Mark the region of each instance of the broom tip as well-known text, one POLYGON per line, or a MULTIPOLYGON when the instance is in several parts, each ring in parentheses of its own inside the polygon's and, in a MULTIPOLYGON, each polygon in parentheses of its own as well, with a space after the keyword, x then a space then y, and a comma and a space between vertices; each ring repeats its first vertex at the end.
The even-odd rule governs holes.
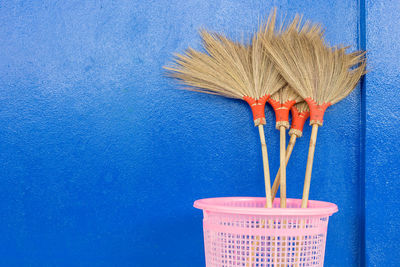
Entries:
MULTIPOLYGON (((334 104, 344 98, 352 91, 362 75, 365 74, 365 53, 361 51, 350 53, 346 53, 346 47, 337 46, 331 47, 324 41, 324 30, 320 24, 313 23, 309 21, 302 22, 301 16, 296 16, 291 23, 284 28, 280 34, 271 39, 265 38, 263 41, 266 53, 270 55, 282 75, 291 87, 304 99, 311 98, 318 104, 322 105, 326 103, 334 104), (313 60, 318 57, 321 60, 313 60)), ((322 119, 312 119, 312 123, 322 124, 322 119)))

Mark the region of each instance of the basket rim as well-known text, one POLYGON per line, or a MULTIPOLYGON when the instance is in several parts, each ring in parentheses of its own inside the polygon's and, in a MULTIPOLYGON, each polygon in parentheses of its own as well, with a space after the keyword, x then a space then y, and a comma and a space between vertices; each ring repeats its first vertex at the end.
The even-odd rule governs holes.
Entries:
MULTIPOLYGON (((314 207, 306 208, 276 208, 242 207, 226 206, 226 201, 239 201, 244 202, 265 201, 265 198, 261 197, 218 197, 216 198, 208 198, 196 200, 193 206, 198 209, 209 212, 216 212, 228 214, 260 215, 279 216, 324 216, 328 215, 330 216, 338 211, 338 208, 336 204, 328 202, 315 200, 309 200, 309 203, 314 207)), ((289 199, 287 199, 287 204, 294 203, 300 204, 302 199, 289 199)), ((274 203, 275 204, 279 203, 279 198, 275 198, 274 203)))

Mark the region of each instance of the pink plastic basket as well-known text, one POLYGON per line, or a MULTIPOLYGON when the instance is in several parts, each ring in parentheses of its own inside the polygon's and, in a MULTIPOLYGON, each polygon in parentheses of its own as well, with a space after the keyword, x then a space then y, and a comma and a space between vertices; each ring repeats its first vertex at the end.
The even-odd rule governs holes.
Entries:
POLYGON ((287 199, 287 209, 279 209, 279 199, 275 199, 273 209, 264 208, 265 198, 243 197, 227 197, 225 198, 214 198, 195 200, 194 207, 203 210, 204 218, 203 223, 206 261, 206 267, 228 267, 232 266, 265 267, 291 266, 295 267, 312 266, 323 266, 328 222, 330 216, 339 210, 335 204, 319 201, 309 201, 308 209, 301 209, 301 199, 287 199))

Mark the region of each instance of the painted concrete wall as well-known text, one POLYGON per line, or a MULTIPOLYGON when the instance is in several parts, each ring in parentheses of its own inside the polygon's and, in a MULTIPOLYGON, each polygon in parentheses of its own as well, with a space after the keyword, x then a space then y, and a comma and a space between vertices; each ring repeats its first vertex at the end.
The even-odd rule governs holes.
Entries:
MULTIPOLYGON (((310 198, 335 202, 341 210, 330 219, 325 266, 395 266, 400 255, 398 242, 399 216, 396 194, 399 190, 398 131, 399 37, 398 15, 400 7, 397 1, 238 1, 228 0, 206 1, 160 1, 0 1, 0 141, 0 266, 204 266, 201 220, 201 212, 192 208, 193 201, 200 198, 220 196, 262 196, 264 187, 257 129, 253 127, 249 109, 244 102, 176 90, 178 84, 165 78, 161 67, 170 61, 173 52, 181 52, 188 46, 199 47, 198 29, 202 27, 222 31, 235 38, 250 34, 274 5, 290 18, 297 12, 325 25, 327 40, 332 44, 344 43, 353 49, 368 48, 371 71, 364 82, 347 99, 328 109, 323 127, 319 132, 310 198)), ((298 141, 288 168, 288 197, 301 197, 310 127, 306 127, 303 138, 298 141)), ((268 107, 266 129, 272 174, 278 169, 279 138, 274 126, 272 109, 268 107)))
POLYGON ((400 245, 397 241, 400 236, 400 210, 399 206, 400 180, 400 159, 399 152, 400 142, 397 137, 400 125, 399 119, 400 115, 399 95, 400 74, 400 28, 398 24, 400 20, 400 1, 376 1, 368 0, 365 7, 366 37, 365 44, 368 51, 371 71, 365 78, 363 102, 364 108, 363 115, 365 123, 364 155, 363 164, 365 168, 365 192, 363 200, 365 204, 365 246, 366 266, 399 266, 400 245))

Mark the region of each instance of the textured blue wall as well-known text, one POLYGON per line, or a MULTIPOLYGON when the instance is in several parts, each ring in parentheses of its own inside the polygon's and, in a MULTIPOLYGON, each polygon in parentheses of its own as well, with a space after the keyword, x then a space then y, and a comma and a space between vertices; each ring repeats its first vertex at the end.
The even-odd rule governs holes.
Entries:
MULTIPOLYGON (((199 198, 221 196, 262 196, 264 188, 258 134, 252 123, 250 110, 244 102, 176 90, 178 84, 166 78, 161 67, 169 62, 173 52, 181 52, 188 46, 199 47, 197 30, 201 27, 222 31, 235 38, 250 34, 274 5, 290 17, 298 12, 326 26, 327 40, 333 44, 344 43, 355 49, 366 47, 370 52, 371 72, 363 85, 355 90, 347 99, 328 109, 324 126, 319 132, 310 198, 330 201, 338 204, 340 210, 330 221, 325 266, 396 266, 394 258, 399 258, 399 245, 387 242, 388 238, 399 237, 399 210, 396 206, 399 169, 397 152, 398 106, 399 62, 393 60, 398 54, 399 29, 397 25, 400 8, 397 1, 293 1, 238 1, 228 0, 206 1, 160 1, 0 1, 0 266, 189 266, 204 266, 201 212, 192 208, 193 201, 199 198), (397 245, 397 251, 387 251, 397 245)), ((304 137, 298 141, 288 168, 288 197, 301 197, 310 128, 306 127, 304 137)), ((272 174, 278 169, 279 138, 274 126, 272 110, 268 107, 266 129, 272 174)))
POLYGON ((400 142, 398 135, 400 127, 399 119, 400 115, 400 92, 399 88, 400 80, 400 62, 399 58, 400 52, 400 29, 399 25, 400 17, 400 2, 396 0, 388 1, 377 1, 367 0, 366 5, 366 47, 369 52, 369 57, 371 73, 366 76, 364 101, 365 105, 365 188, 365 237, 366 259, 367 266, 400 266, 400 245, 398 241, 400 237, 400 209, 399 204, 400 182, 400 158, 399 154, 400 142))

